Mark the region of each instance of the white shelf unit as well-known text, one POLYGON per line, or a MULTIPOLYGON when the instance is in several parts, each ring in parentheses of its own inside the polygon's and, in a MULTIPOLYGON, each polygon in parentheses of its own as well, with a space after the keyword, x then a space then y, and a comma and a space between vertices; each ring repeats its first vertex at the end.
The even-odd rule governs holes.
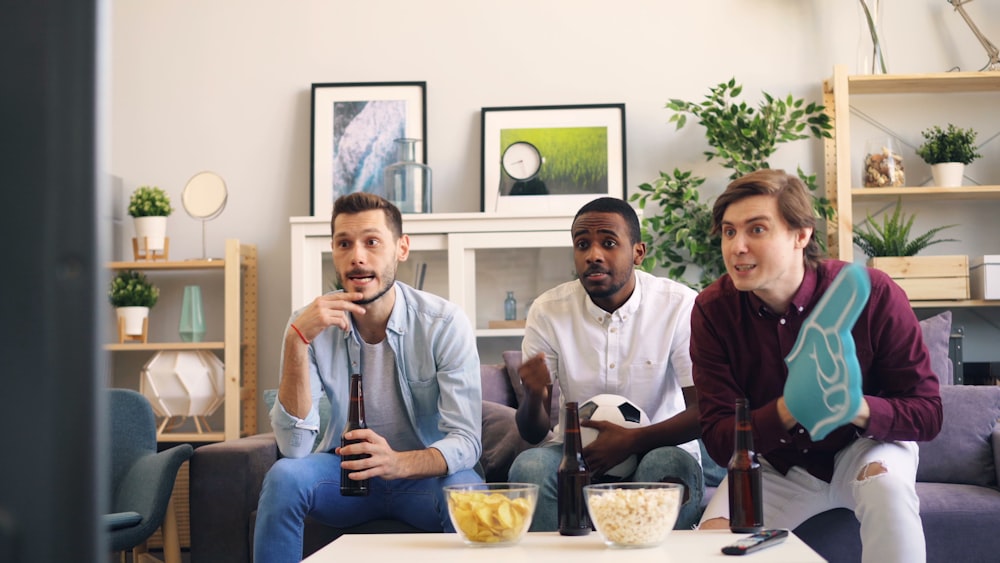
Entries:
MULTIPOLYGON (((504 287, 490 287, 500 283, 490 274, 477 275, 484 265, 476 261, 481 256, 489 257, 491 251, 544 252, 548 249, 556 249, 559 256, 565 256, 565 275, 560 279, 560 264, 553 264, 545 257, 538 261, 537 268, 512 266, 507 275, 535 279, 533 298, 559 281, 569 281, 572 263, 570 227, 573 215, 527 217, 480 213, 446 213, 442 214, 403 214, 403 230, 411 239, 411 262, 420 252, 444 256, 438 262, 448 271, 442 287, 426 289, 449 299, 464 310, 480 338, 521 337, 525 331, 520 328, 489 329, 484 299, 495 295, 497 302, 502 304, 504 287)), ((330 220, 316 217, 292 217, 291 222, 291 310, 299 309, 324 291, 324 268, 331 260, 330 220)), ((527 302, 526 295, 518 295, 520 310, 527 302)), ((403 276, 400 281, 409 282, 403 276)))
MULTIPOLYGON (((224 260, 138 261, 121 261, 108 263, 107 267, 114 272, 125 270, 143 271, 155 281, 157 273, 183 273, 196 271, 221 272, 224 297, 223 341, 183 342, 110 343, 104 349, 114 353, 154 352, 173 350, 204 350, 221 351, 224 365, 225 393, 223 408, 223 427, 222 431, 196 432, 182 432, 168 431, 158 432, 158 440, 162 442, 210 442, 235 439, 257 433, 257 246, 242 244, 236 239, 228 239, 225 244, 225 256, 224 260)), ((156 315, 155 307, 150 314, 156 315)))
MULTIPOLYGON (((904 96, 910 94, 949 95, 947 94, 1000 92, 1000 72, 961 72, 889 75, 848 75, 846 65, 835 65, 832 77, 824 82, 824 104, 833 121, 832 137, 824 140, 826 193, 836 211, 837 221, 828 224, 828 245, 830 255, 846 261, 854 261, 854 247, 852 239, 855 207, 858 203, 879 202, 889 205, 900 197, 905 202, 931 202, 937 204, 970 200, 992 205, 1000 202, 1000 185, 965 186, 957 188, 927 187, 866 188, 856 184, 861 178, 860 166, 852 171, 851 146, 851 100, 858 96, 904 96)), ((913 301, 913 307, 928 308, 1000 306, 1000 301, 971 300, 913 301)))

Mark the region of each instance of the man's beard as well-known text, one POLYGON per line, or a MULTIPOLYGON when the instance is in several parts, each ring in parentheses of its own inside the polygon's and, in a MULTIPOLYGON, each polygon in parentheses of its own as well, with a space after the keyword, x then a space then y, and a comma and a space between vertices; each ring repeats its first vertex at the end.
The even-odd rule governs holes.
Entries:
MULTIPOLYGON (((376 301, 386 294, 389 290, 393 288, 395 281, 395 271, 387 270, 383 272, 382 279, 388 280, 386 284, 380 288, 376 294, 370 298, 364 298, 354 303, 361 305, 367 305, 376 301)), ((339 272, 335 272, 335 276, 337 284, 341 289, 345 289, 343 276, 339 272)), ((367 275, 369 272, 351 271, 346 276, 357 275, 367 275)))

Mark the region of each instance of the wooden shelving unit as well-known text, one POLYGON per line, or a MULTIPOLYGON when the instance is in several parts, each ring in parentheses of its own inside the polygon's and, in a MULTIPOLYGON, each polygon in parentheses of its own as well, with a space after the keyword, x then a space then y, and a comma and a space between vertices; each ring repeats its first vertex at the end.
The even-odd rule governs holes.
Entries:
POLYGON ((158 439, 162 442, 208 442, 234 439, 257 433, 257 253, 256 246, 242 244, 236 239, 228 239, 225 245, 225 258, 221 260, 147 261, 118 261, 109 263, 108 268, 114 271, 125 270, 137 270, 149 272, 168 272, 202 270, 216 270, 222 273, 225 299, 224 308, 224 340, 220 342, 178 342, 112 343, 105 346, 107 350, 116 353, 191 350, 205 350, 222 351, 225 377, 224 424, 223 430, 215 432, 159 432, 158 439))
MULTIPOLYGON (((846 65, 836 65, 832 77, 824 82, 824 103, 833 123, 832 137, 824 141, 826 193, 837 213, 837 221, 828 223, 828 247, 830 255, 846 261, 854 261, 854 250, 852 238, 854 219, 854 203, 860 201, 895 201, 898 197, 908 201, 938 201, 943 202, 969 200, 1000 203, 1000 185, 968 186, 953 188, 929 187, 867 188, 851 184, 853 178, 860 178, 861 174, 852 174, 851 163, 850 111, 852 96, 868 95, 943 94, 1000 91, 1000 72, 967 72, 889 75, 848 75, 846 65)), ((969 300, 913 301, 912 306, 926 308, 987 307, 1000 306, 1000 301, 969 300)))

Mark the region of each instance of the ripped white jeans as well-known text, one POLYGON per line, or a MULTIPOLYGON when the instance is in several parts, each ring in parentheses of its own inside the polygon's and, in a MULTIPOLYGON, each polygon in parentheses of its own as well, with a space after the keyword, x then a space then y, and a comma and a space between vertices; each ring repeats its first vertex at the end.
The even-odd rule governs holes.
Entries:
MULTIPOLYGON (((763 512, 765 527, 793 529, 812 516, 833 508, 843 507, 854 511, 860 523, 864 562, 890 562, 922 563, 927 559, 923 530, 919 512, 919 500, 915 492, 915 477, 919 458, 917 445, 913 442, 882 442, 860 438, 835 456, 834 474, 830 484, 818 479, 799 467, 794 467, 784 476, 761 458, 763 490, 763 512), (881 464, 886 471, 879 473, 877 467, 868 467, 872 463, 881 464), (857 478, 866 470, 868 477, 857 478)), ((728 482, 723 480, 701 518, 702 522, 716 518, 728 518, 728 482)))

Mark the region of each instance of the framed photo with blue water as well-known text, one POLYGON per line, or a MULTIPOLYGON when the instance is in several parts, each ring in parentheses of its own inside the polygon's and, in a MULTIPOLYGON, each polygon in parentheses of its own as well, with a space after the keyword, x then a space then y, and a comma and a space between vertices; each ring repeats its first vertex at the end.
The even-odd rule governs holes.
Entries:
POLYGON ((593 104, 589 105, 503 107, 482 107, 481 211, 489 213, 540 216, 545 215, 573 215, 585 203, 602 196, 625 198, 626 173, 625 158, 625 104, 593 104))
POLYGON ((426 165, 427 155, 426 130, 426 82, 367 82, 363 83, 313 83, 311 99, 311 216, 331 217, 333 200, 342 195, 355 192, 371 192, 385 197, 384 170, 399 159, 398 139, 417 139, 414 161, 426 165))

